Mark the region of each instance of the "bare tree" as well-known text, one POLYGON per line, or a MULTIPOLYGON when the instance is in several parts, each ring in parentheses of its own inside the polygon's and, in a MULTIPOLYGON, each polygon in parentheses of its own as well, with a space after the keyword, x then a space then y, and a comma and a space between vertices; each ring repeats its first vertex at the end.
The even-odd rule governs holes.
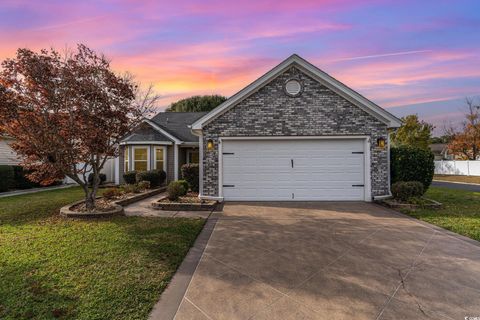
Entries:
POLYGON ((465 119, 462 123, 460 130, 451 125, 445 128, 445 134, 452 137, 452 139, 448 146, 449 151, 456 156, 466 160, 476 160, 480 155, 480 103, 472 98, 466 98, 465 101, 467 111, 465 115, 465 119))

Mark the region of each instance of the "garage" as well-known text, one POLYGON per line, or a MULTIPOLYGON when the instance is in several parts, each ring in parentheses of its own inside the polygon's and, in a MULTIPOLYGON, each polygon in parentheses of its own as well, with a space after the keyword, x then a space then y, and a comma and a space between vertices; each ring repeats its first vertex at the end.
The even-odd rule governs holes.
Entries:
POLYGON ((221 162, 220 185, 221 193, 225 201, 369 201, 369 186, 365 184, 367 169, 369 165, 368 158, 365 152, 367 141, 366 137, 332 137, 328 138, 312 137, 304 138, 291 137, 278 139, 268 138, 223 138, 221 145, 220 164, 221 162))

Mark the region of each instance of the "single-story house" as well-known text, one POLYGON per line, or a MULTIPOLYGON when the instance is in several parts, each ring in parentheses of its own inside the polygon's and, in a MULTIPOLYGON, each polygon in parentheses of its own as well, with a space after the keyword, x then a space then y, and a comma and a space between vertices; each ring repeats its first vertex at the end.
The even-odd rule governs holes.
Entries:
POLYGON ((160 168, 166 170, 169 180, 178 179, 180 166, 184 163, 199 161, 200 167, 200 198, 233 201, 314 201, 318 200, 369 201, 390 195, 389 130, 401 126, 400 120, 374 103, 327 74, 297 55, 293 55, 237 93, 209 113, 185 113, 163 112, 148 120, 123 141, 119 164, 120 172, 133 169, 142 170, 160 168))
POLYGON ((448 144, 446 143, 434 143, 429 145, 429 147, 433 154, 434 154, 435 160, 453 160, 454 156, 450 154, 449 153, 448 148, 448 144))
POLYGON ((20 163, 20 159, 17 155, 15 151, 10 147, 10 142, 11 144, 14 140, 14 139, 6 135, 1 135, 0 133, 0 165, 17 165, 20 163))

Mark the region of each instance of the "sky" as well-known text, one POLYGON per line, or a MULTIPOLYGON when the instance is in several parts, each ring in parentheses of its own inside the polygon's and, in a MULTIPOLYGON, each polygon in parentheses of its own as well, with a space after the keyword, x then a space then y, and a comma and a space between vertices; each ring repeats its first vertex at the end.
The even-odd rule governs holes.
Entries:
POLYGON ((436 125, 436 135, 441 134, 444 124, 458 123, 462 117, 465 97, 478 97, 480 106, 480 0, 395 0, 297 0, 293 1, 267 0, 246 1, 242 0, 150 1, 133 0, 109 1, 52 1, 0 0, 0 60, 14 56, 17 48, 24 47, 36 50, 53 47, 57 49, 74 48, 77 43, 82 43, 111 58, 113 69, 119 72, 129 71, 145 86, 152 84, 161 96, 160 109, 181 98, 199 94, 221 94, 229 97, 295 52, 329 74, 398 116, 416 113, 423 119, 436 125))

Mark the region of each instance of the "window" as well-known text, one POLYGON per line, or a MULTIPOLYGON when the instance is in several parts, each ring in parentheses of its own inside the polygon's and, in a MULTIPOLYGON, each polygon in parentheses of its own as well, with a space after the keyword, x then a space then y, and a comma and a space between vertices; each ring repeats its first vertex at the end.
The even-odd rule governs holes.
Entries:
POLYGON ((187 163, 193 163, 198 164, 199 162, 199 153, 198 151, 190 150, 188 151, 187 152, 187 163))
POLYGON ((162 170, 166 171, 165 164, 166 155, 166 151, 164 147, 155 147, 155 169, 162 170))
POLYGON ((130 171, 129 170, 129 147, 127 146, 125 146, 124 153, 124 172, 130 171))
POLYGON ((133 162, 133 170, 138 171, 144 171, 148 170, 148 147, 134 147, 133 152, 134 157, 133 162))

